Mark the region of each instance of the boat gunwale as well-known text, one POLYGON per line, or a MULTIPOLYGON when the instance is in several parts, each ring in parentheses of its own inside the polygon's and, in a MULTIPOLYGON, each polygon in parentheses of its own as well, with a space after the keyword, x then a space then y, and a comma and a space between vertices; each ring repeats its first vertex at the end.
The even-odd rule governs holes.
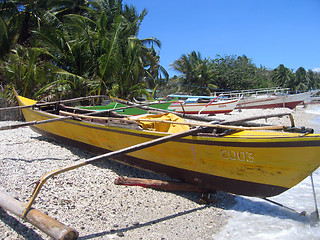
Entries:
MULTIPOLYGON (((236 100, 223 100, 215 102, 209 103, 211 104, 207 107, 211 106, 225 104, 231 104, 239 101, 239 99, 234 99, 236 100)), ((204 102, 206 103, 183 103, 183 106, 204 106, 208 105, 209 102, 204 102)), ((172 102, 171 106, 180 106, 180 103, 178 101, 173 103, 172 102)))
MULTIPOLYGON (((300 134, 297 136, 261 137, 255 137, 233 136, 228 135, 227 137, 219 136, 203 136, 199 135, 195 136, 189 136, 179 139, 172 141, 175 142, 181 142, 202 145, 230 146, 235 147, 269 148, 270 147, 278 148, 283 147, 307 147, 320 146, 320 134, 314 135, 306 135, 300 134)), ((124 128, 112 126, 105 125, 100 123, 70 119, 66 119, 65 122, 76 125, 82 126, 99 130, 116 132, 121 134, 135 136, 145 138, 153 139, 167 135, 170 135, 170 133, 160 132, 156 131, 140 130, 124 128)), ((60 115, 49 113, 45 111, 32 109, 25 109, 43 117, 52 119, 61 117, 60 115)))

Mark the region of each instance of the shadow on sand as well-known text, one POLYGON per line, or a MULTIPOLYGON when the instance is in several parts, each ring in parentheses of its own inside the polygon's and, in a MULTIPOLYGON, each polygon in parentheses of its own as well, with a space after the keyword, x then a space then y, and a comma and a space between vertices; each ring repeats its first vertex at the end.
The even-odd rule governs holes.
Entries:
MULTIPOLYGON (((116 234, 120 235, 131 230, 148 226, 198 211, 213 207, 226 210, 231 209, 241 212, 247 212, 266 215, 282 219, 290 219, 304 223, 309 223, 309 218, 305 216, 299 216, 298 214, 267 202, 256 201, 239 196, 235 198, 234 195, 222 192, 219 192, 211 197, 218 199, 218 201, 207 205, 201 206, 185 211, 180 212, 144 223, 130 226, 120 229, 113 229, 80 237, 80 239, 90 239, 111 234, 116 234), (242 204, 238 205, 237 202, 242 201, 242 204)), ((91 164, 97 167, 110 169, 120 176, 151 179, 166 180, 172 180, 170 178, 153 173, 138 169, 110 160, 102 160, 91 164)), ((26 235, 26 239, 42 239, 36 232, 16 220, 11 219, 12 217, 4 212, 3 210, 0 210, 0 214, 2 221, 10 223, 10 226, 23 236, 26 235)), ((46 141, 58 146, 66 148, 81 159, 87 159, 94 156, 93 154, 85 152, 78 148, 63 144, 58 143, 41 136, 32 137, 40 141, 46 141)), ((192 192, 178 192, 171 192, 185 198, 191 201, 198 202, 200 198, 201 194, 192 192)), ((59 161, 59 158, 52 158, 53 161, 59 161)), ((15 159, 18 161, 24 161, 21 159, 15 159)), ((34 161, 40 161, 43 159, 38 159, 34 161)))

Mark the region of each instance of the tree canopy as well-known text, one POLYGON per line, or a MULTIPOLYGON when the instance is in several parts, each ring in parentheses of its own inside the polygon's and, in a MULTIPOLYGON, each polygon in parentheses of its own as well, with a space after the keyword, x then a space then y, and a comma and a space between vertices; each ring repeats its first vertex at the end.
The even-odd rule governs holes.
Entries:
MULTIPOLYGON (((292 90, 305 90, 316 89, 320 87, 320 78, 319 73, 316 73, 311 70, 307 71, 301 67, 294 73, 293 71, 280 64, 278 68, 271 70, 269 70, 262 66, 259 68, 253 63, 251 59, 244 55, 242 56, 228 55, 224 56, 218 55, 213 59, 207 58, 202 58, 201 54, 194 51, 188 54, 184 54, 178 59, 173 62, 170 66, 180 74, 178 78, 179 83, 183 86, 176 90, 191 94, 207 94, 213 91, 235 90, 259 88, 278 87, 289 88, 292 90)), ((172 81, 178 81, 175 77, 172 81)))
POLYGON ((125 98, 131 98, 140 94, 148 87, 154 87, 156 79, 169 76, 164 68, 159 65, 159 56, 156 49, 161 47, 160 41, 152 37, 140 40, 137 36, 141 24, 147 12, 145 10, 138 14, 135 8, 123 5, 122 1, 112 0, 103 0, 101 1, 32 1, 2 1, 0 5, 0 26, 3 30, 1 35, 0 52, 2 61, 1 68, 1 82, 3 86, 13 84, 27 97, 39 97, 48 96, 54 98, 62 94, 69 97, 91 94, 111 94, 125 98))
POLYGON ((170 64, 180 75, 169 78, 167 71, 160 63, 159 50, 161 46, 160 40, 151 36, 144 39, 139 38, 138 33, 147 13, 146 9, 138 13, 134 7, 123 4, 121 0, 89 0, 68 1, 53 0, 21 1, 6 0, 0 2, 0 92, 3 96, 10 92, 13 85, 23 96, 44 100, 82 96, 96 94, 108 94, 122 98, 129 99, 143 94, 148 95, 147 89, 159 89, 164 94, 179 91, 190 94, 209 94, 213 91, 220 90, 232 90, 278 86, 283 87, 288 87, 293 90, 304 90, 320 87, 319 73, 301 68, 294 72, 281 64, 275 70, 267 69, 262 66, 256 67, 252 60, 245 55, 240 56, 232 55, 209 57, 203 57, 200 52, 182 53, 181 57, 170 64))

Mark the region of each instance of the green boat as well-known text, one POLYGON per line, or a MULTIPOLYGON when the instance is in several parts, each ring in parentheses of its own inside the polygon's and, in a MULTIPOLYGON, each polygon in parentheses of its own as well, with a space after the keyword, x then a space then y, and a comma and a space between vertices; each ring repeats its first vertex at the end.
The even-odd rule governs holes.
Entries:
MULTIPOLYGON (((124 107, 126 107, 126 105, 115 102, 112 102, 106 105, 92 106, 82 106, 79 108, 83 109, 94 110, 98 111, 102 111, 110 109, 114 109, 124 107)), ((149 113, 145 110, 144 110, 137 108, 126 108, 128 109, 123 109, 115 110, 116 113, 126 115, 139 115, 149 113)), ((149 106, 151 107, 166 110, 170 110, 169 107, 172 103, 173 102, 162 102, 164 103, 153 104, 149 106)))

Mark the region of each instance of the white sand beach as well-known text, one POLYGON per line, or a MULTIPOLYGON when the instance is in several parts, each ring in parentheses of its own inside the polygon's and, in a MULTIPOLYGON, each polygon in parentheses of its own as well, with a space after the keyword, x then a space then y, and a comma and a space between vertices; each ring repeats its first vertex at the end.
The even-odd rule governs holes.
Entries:
MULTIPOLYGON (((90 165, 62 174, 47 182, 37 199, 34 207, 65 224, 74 228, 79 231, 80 239, 215 239, 215 236, 228 221, 226 210, 231 208, 236 202, 232 194, 219 192, 211 197, 217 202, 207 205, 198 204, 200 193, 172 192, 159 191, 138 187, 118 186, 113 183, 118 176, 123 176, 158 179, 166 179, 155 174, 139 170, 111 161, 106 161, 90 165)), ((26 202, 32 192, 35 181, 48 172, 73 163, 78 160, 90 158, 92 155, 84 152, 80 149, 60 144, 47 139, 27 128, 2 131, 0 137, 0 154, 1 158, 0 171, 0 190, 8 192, 12 196, 21 201, 26 202)), ((0 209, 0 239, 49 239, 49 237, 28 223, 0 209)), ((221 119, 235 119, 264 114, 272 114, 286 112, 291 112, 295 119, 296 126, 312 127, 314 115, 306 112, 306 108, 300 106, 294 110, 286 109, 250 110, 234 111, 230 114, 215 116, 221 119)), ((280 119, 268 119, 267 123, 279 125, 291 125, 288 116, 280 119)), ((0 122, 0 126, 12 124, 15 122, 0 122)), ((262 123, 266 123, 266 120, 258 120, 262 123)))

